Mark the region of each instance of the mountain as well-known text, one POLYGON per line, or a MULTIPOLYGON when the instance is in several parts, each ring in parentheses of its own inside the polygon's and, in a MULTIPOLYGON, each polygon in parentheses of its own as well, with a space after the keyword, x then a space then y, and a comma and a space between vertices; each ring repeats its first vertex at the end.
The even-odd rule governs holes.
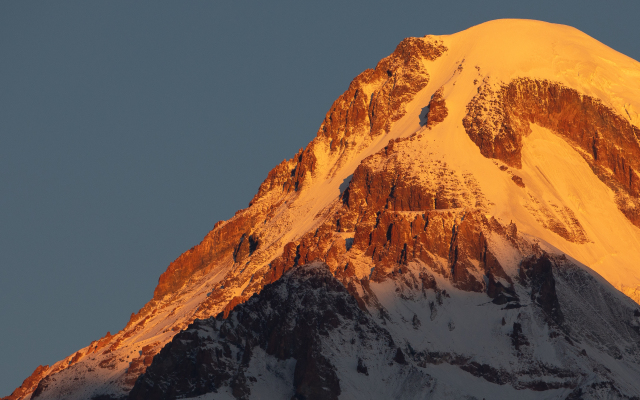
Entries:
POLYGON ((152 299, 117 334, 104 337, 51 366, 40 367, 7 399, 309 398, 510 398, 627 399, 640 397, 640 219, 640 64, 570 27, 529 20, 497 20, 451 35, 406 39, 374 68, 359 74, 328 111, 314 141, 271 170, 248 207, 229 220, 218 222, 202 241, 175 260, 160 277, 152 299))

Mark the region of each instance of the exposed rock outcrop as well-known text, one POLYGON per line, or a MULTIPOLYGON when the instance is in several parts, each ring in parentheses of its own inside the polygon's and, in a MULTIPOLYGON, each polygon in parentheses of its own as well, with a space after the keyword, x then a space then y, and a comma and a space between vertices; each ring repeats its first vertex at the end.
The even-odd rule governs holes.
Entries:
POLYGON ((301 150, 292 160, 284 161, 271 171, 250 204, 256 203, 274 189, 277 194, 285 193, 302 188, 307 176, 313 174, 316 164, 315 147, 323 143, 328 145, 331 154, 344 154, 355 142, 357 137, 361 138, 374 137, 388 132, 392 123, 397 121, 406 114, 405 107, 421 89, 427 85, 430 77, 423 61, 433 61, 442 55, 447 49, 441 42, 420 38, 407 38, 400 43, 392 54, 379 62, 375 69, 368 69, 354 79, 345 93, 336 100, 327 114, 317 134, 317 139, 311 142, 305 150, 301 150))
POLYGON ((48 373, 50 369, 49 366, 38 366, 30 376, 23 381, 22 385, 15 390, 11 395, 2 398, 2 400, 17 400, 22 399, 34 391, 38 384, 48 373))
POLYGON ((448 110, 446 106, 446 102, 443 95, 444 87, 440 87, 434 94, 429 104, 429 111, 427 115, 427 121, 426 126, 431 129, 432 128, 444 120, 448 115, 448 110))
POLYGON ((531 132, 529 124, 536 124, 546 128, 559 135, 578 150, 597 176, 616 193, 616 201, 620 209, 631 222, 640 228, 640 129, 597 99, 580 93, 576 90, 555 82, 525 78, 520 78, 494 89, 488 80, 478 88, 478 93, 468 105, 463 124, 469 137, 478 145, 482 154, 488 157, 498 159, 515 168, 521 168, 522 139, 531 132))
POLYGON ((265 287, 260 294, 235 309, 228 319, 197 320, 185 331, 178 334, 156 357, 144 375, 136 383, 128 399, 174 399, 227 390, 237 399, 250 399, 255 381, 269 379, 278 379, 291 384, 290 397, 303 399, 337 399, 341 392, 340 380, 336 372, 336 366, 331 363, 322 347, 323 338, 332 335, 334 331, 353 326, 359 335, 359 346, 366 346, 382 340, 387 348, 394 345, 389 334, 374 323, 324 265, 318 263, 294 269, 276 282, 265 287), (276 364, 292 363, 296 366, 289 372, 291 376, 254 376, 265 356, 276 364))

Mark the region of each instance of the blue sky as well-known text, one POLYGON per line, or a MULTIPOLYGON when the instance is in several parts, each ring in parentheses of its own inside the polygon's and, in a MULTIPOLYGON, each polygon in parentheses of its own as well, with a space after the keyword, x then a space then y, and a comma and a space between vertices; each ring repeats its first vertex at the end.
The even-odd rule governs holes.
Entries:
POLYGON ((530 18, 574 26, 626 55, 640 59, 637 24, 640 2, 552 1, 523 2, 503 1, 395 2, 373 1, 329 1, 311 4, 291 1, 191 2, 0 2, 0 251, 0 396, 7 395, 40 364, 51 364, 107 333, 122 329, 131 314, 151 298, 158 277, 175 257, 199 242, 218 220, 230 218, 238 208, 245 208, 269 170, 284 158, 290 158, 313 138, 328 108, 356 75, 390 53, 404 37, 453 33, 496 18, 530 18))

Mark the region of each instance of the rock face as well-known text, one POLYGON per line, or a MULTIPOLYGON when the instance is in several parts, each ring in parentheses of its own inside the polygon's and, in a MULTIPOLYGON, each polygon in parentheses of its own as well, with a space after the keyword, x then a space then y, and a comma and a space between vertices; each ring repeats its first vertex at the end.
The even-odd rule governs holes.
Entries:
POLYGON ((247 302, 237 307, 227 319, 217 318, 196 321, 186 330, 180 333, 156 356, 152 365, 138 381, 129 395, 129 399, 172 399, 228 391, 236 398, 250 398, 257 390, 251 387, 267 384, 269 380, 280 380, 287 390, 287 397, 335 399, 341 394, 340 381, 335 367, 324 354, 322 339, 335 335, 337 331, 353 330, 360 337, 356 346, 361 348, 382 342, 391 349, 394 344, 387 332, 377 326, 369 314, 358 308, 357 302, 333 276, 325 264, 312 264, 294 269, 247 302), (281 365, 284 376, 272 373, 266 375, 257 371, 269 364, 281 365))
POLYGON ((314 150, 317 144, 328 144, 330 153, 341 155, 349 152, 349 147, 355 144, 354 138, 361 136, 375 137, 388 133, 392 124, 404 116, 406 112, 405 107, 429 81, 429 75, 424 61, 434 61, 448 49, 439 41, 426 40, 422 38, 407 38, 400 43, 392 54, 379 62, 375 69, 368 69, 356 77, 351 83, 347 91, 336 100, 327 114, 317 134, 318 139, 302 150, 291 160, 283 162, 271 171, 251 203, 255 203, 274 190, 278 194, 301 189, 308 174, 313 174, 318 165, 314 150))
POLYGON ((444 88, 443 87, 435 92, 429 104, 429 110, 427 116, 427 121, 426 126, 430 128, 435 126, 446 118, 448 114, 448 110, 446 106, 446 102, 443 96, 443 92, 444 88))
POLYGON ((3 398, 3 400, 11 400, 22 399, 30 395, 33 390, 43 378, 47 376, 49 371, 49 366, 38 366, 34 371, 30 377, 26 378, 22 385, 18 388, 9 396, 3 398))
POLYGON ((633 224, 640 227, 640 129, 596 98, 581 94, 576 90, 555 82, 519 78, 502 86, 496 91, 487 83, 479 88, 478 95, 467 105, 468 113, 463 122, 468 135, 478 146, 483 155, 500 160, 513 167, 521 167, 522 139, 531 132, 529 124, 536 124, 549 129, 564 138, 579 151, 596 175, 616 193, 616 202, 620 209, 633 224))
POLYGON ((313 142, 271 170, 250 204, 229 220, 218 222, 200 243, 177 258, 160 277, 153 297, 118 334, 109 334, 50 367, 39 367, 9 399, 85 399, 262 398, 414 398, 541 398, 626 399, 640 396, 640 308, 616 288, 637 300, 640 289, 639 148, 640 65, 571 28, 532 21, 503 20, 486 23, 455 35, 404 39, 390 56, 358 76, 330 108, 313 142))
MULTIPOLYGON (((269 394, 273 398, 311 399, 364 398, 455 398, 478 395, 471 382, 476 378, 485 381, 497 398, 506 398, 517 390, 525 396, 536 393, 537 398, 579 396, 599 398, 598 388, 605 387, 619 398, 639 393, 633 382, 617 380, 605 356, 624 357, 636 373, 640 371, 637 357, 639 333, 635 330, 621 335, 617 329, 634 320, 632 308, 614 298, 598 298, 587 303, 600 310, 609 307, 614 310, 600 314, 609 325, 594 330, 599 334, 621 336, 627 347, 623 349, 594 350, 606 337, 593 338, 584 331, 595 331, 583 325, 587 320, 567 326, 561 308, 565 309, 568 318, 578 320, 589 315, 566 299, 560 300, 556 292, 556 279, 567 285, 578 283, 602 293, 590 276, 569 262, 542 253, 522 260, 520 284, 506 288, 498 283, 499 292, 511 295, 505 308, 494 301, 479 311, 491 326, 501 314, 514 321, 510 327, 493 328, 494 360, 483 359, 482 351, 473 356, 448 351, 440 345, 417 339, 412 333, 420 331, 430 339, 436 339, 429 332, 445 321, 453 333, 470 323, 460 319, 455 325, 447 319, 424 318, 424 311, 415 313, 411 322, 401 319, 391 310, 376 315, 371 301, 363 310, 325 264, 317 263, 294 267, 280 279, 232 311, 226 320, 220 317, 198 320, 173 338, 154 359, 152 364, 136 383, 128 399, 173 399, 198 396, 213 392, 215 398, 251 399, 269 394), (553 361, 536 354, 549 345, 565 357, 553 361), (440 381, 435 376, 444 370, 458 378, 458 385, 440 381), (516 293, 531 292, 531 301, 523 310, 516 293), (540 338, 538 328, 548 329, 548 337, 540 338), (420 316, 425 320, 424 326, 419 326, 420 316), (383 378, 385 387, 376 387, 383 378)), ((420 300, 435 299, 438 308, 448 309, 464 292, 454 288, 450 295, 438 297, 437 285, 409 288, 395 283, 396 289, 408 298, 399 301, 412 309, 420 300)), ((415 281, 418 270, 412 265, 403 273, 415 281)), ((578 294, 574 289, 564 294, 578 294)))

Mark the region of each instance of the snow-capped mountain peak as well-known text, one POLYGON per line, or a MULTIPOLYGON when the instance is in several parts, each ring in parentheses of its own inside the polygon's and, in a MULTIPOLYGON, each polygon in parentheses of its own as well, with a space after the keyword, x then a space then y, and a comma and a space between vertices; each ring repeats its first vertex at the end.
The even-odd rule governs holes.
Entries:
POLYGON ((178 257, 161 276, 153 298, 118 334, 106 336, 52 366, 37 369, 8 399, 60 399, 177 398, 186 396, 256 398, 272 393, 295 398, 514 398, 627 398, 640 395, 639 316, 638 306, 620 291, 640 302, 640 64, 571 27, 528 20, 496 20, 451 35, 404 39, 392 54, 356 77, 327 113, 315 139, 291 159, 283 161, 270 172, 251 203, 229 220, 218 222, 202 242, 178 257), (276 336, 291 337, 286 343, 276 336))

